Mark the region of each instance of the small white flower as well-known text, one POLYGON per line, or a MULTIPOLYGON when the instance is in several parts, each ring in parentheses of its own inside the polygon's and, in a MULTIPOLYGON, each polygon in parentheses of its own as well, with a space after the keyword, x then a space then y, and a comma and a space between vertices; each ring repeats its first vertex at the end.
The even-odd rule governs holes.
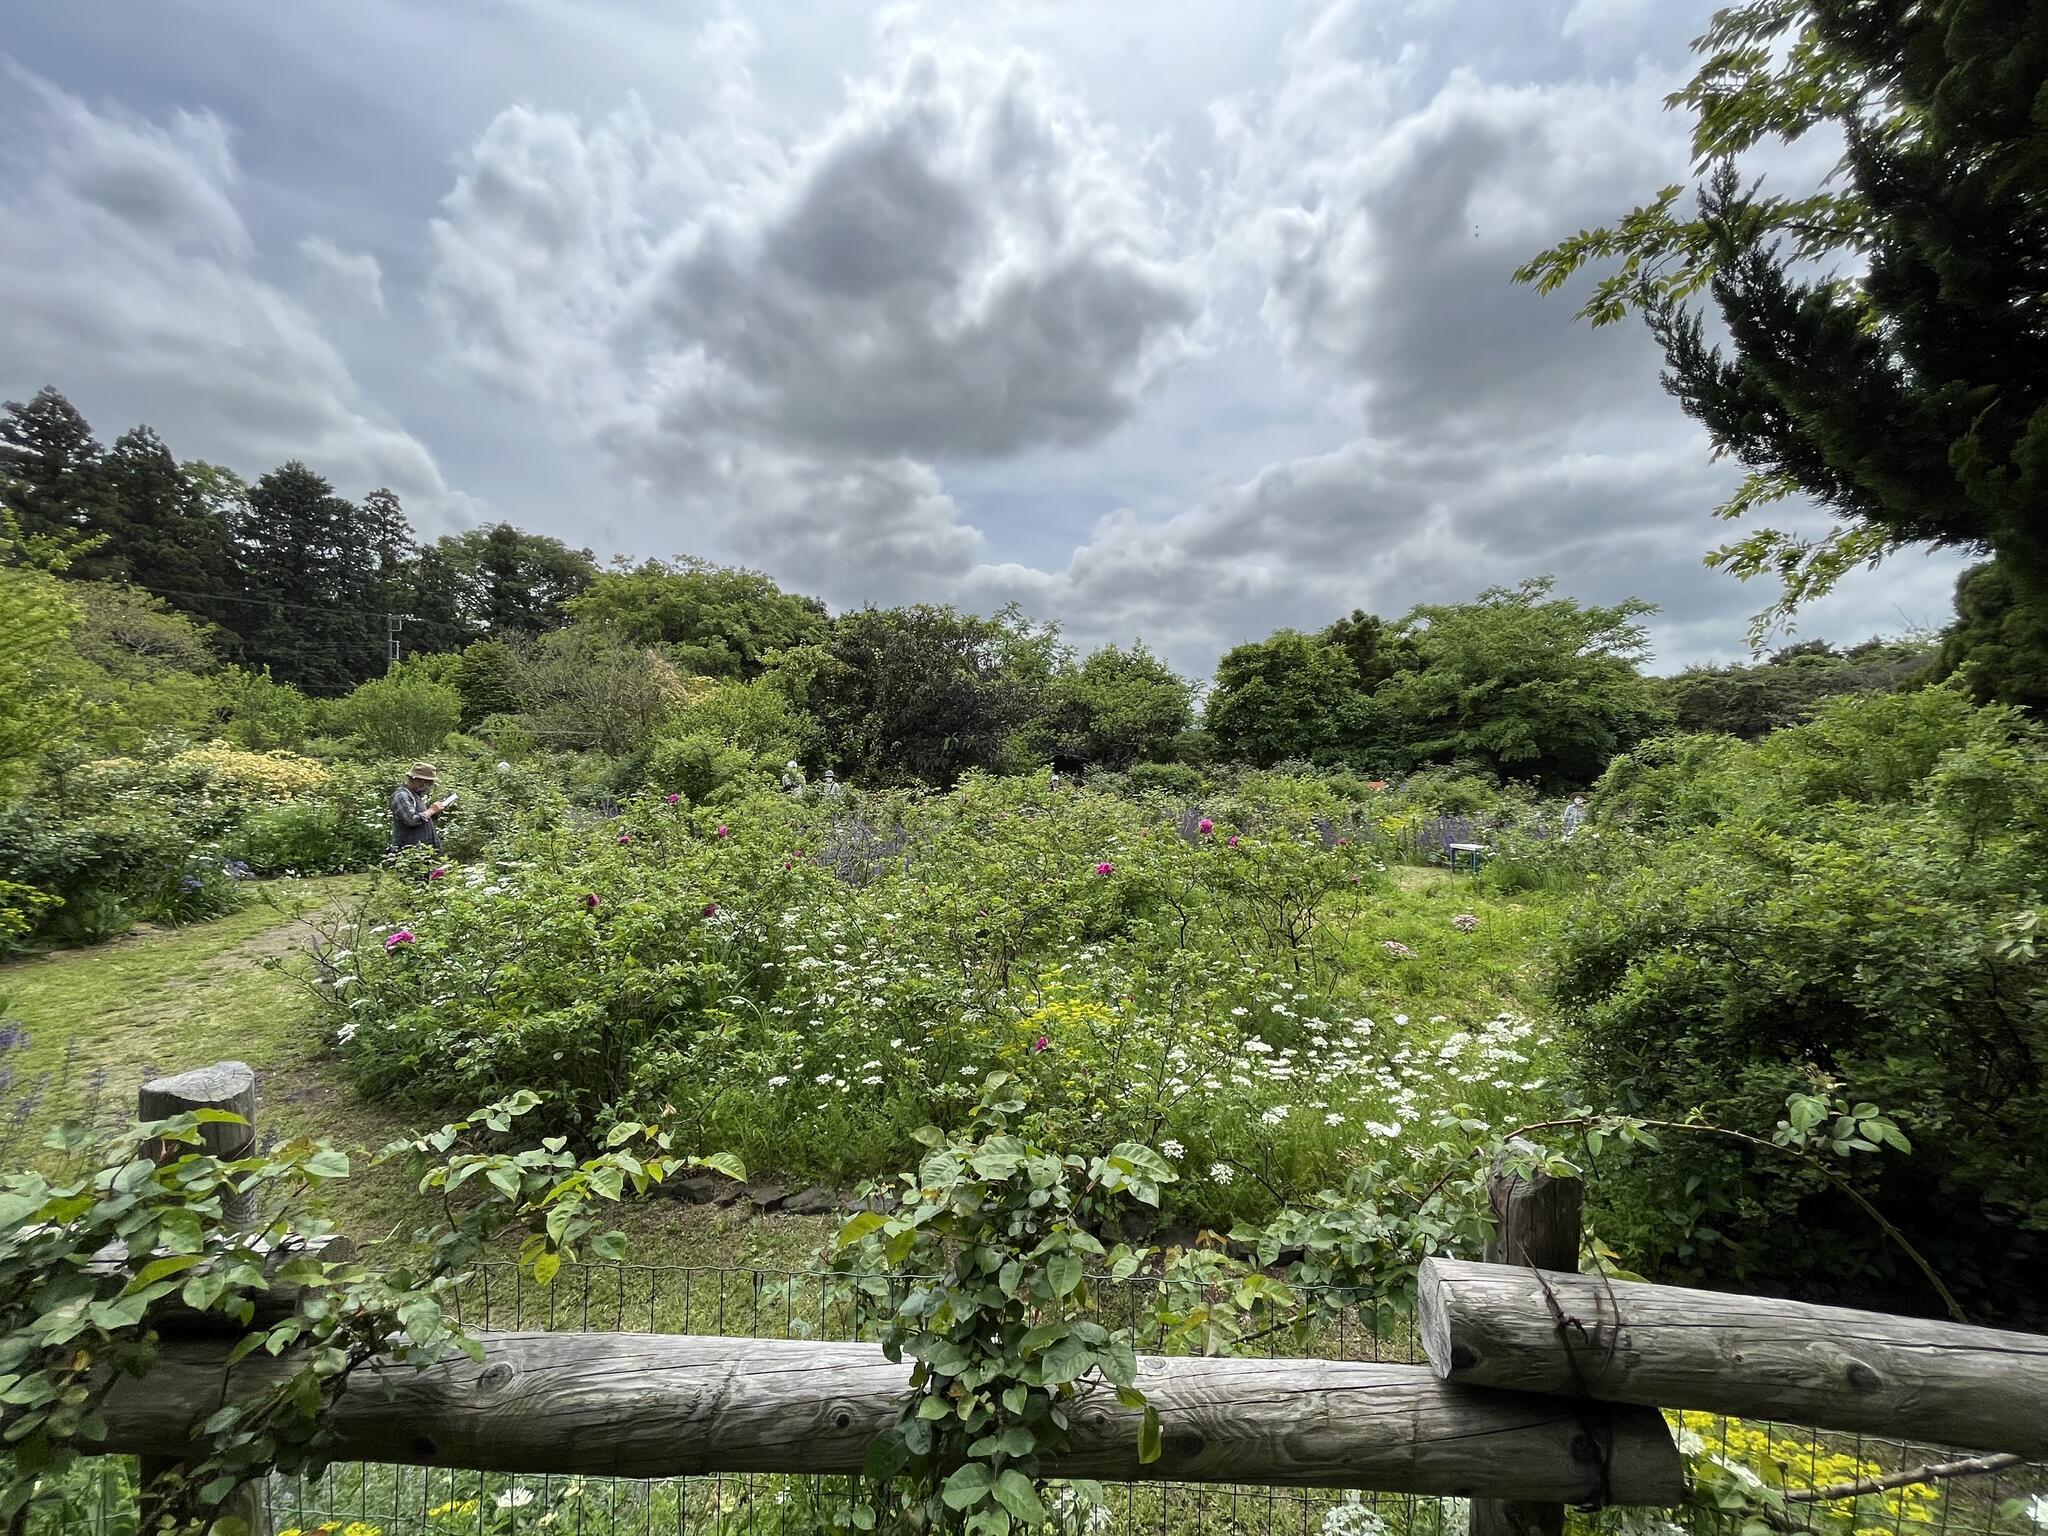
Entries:
POLYGON ((772 1076, 768 1081, 768 1085, 772 1088, 778 1088, 787 1084, 790 1080, 789 1076, 781 1075, 772 1076))
POLYGON ((1161 1143, 1160 1151, 1168 1160, 1179 1161, 1184 1155, 1185 1149, 1181 1143, 1172 1139, 1167 1139, 1161 1143))
POLYGON ((498 1508, 503 1509, 521 1508, 531 1503, 535 1495, 530 1488, 516 1487, 497 1494, 494 1501, 498 1508))
POLYGON ((1226 1186, 1230 1184, 1234 1176, 1234 1171, 1228 1163, 1218 1162, 1211 1165, 1209 1172, 1210 1179, 1219 1186, 1226 1186))
POLYGON ((1345 1123, 1345 1117, 1342 1113, 1332 1112, 1325 1115, 1324 1122, 1327 1126, 1339 1126, 1345 1123))

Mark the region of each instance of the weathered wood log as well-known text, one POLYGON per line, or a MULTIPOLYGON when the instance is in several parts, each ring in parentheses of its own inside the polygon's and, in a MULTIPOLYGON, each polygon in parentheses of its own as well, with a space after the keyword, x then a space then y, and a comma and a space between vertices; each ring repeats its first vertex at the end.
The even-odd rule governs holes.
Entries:
POLYGON ((1420 1268, 1419 1287, 1421 1340, 1435 1373, 1449 1382, 1780 1421, 1925 1443, 2048 1456, 2048 1337, 1778 1300, 1431 1258, 1420 1268))
MULTIPOLYGON (((1584 1184, 1578 1177, 1555 1177, 1539 1169, 1526 1174, 1509 1172, 1497 1161, 1488 1183, 1496 1228, 1483 1253, 1487 1263, 1576 1270, 1582 1241, 1584 1184)), ((1564 1505, 1521 1499, 1473 1499, 1468 1514, 1468 1536, 1562 1536, 1565 1520, 1564 1505)), ((1530 1155, 1537 1150, 1529 1143, 1518 1139, 1505 1151, 1530 1155)))
MULTIPOLYGON (((243 1123, 214 1122, 198 1127, 202 1148, 215 1157, 228 1162, 247 1156, 255 1146, 257 1082, 253 1069, 240 1061, 227 1061, 145 1082, 138 1091, 138 1120, 145 1123, 176 1117, 203 1109, 217 1109, 240 1115, 243 1123)), ((223 1223, 232 1230, 251 1230, 255 1224, 254 1196, 235 1191, 223 1195, 223 1223)), ((161 1149, 157 1161, 188 1149, 176 1146, 161 1149)))
MULTIPOLYGON (((215 1157, 228 1162, 247 1156, 256 1144, 257 1079, 253 1069, 241 1061, 223 1061, 206 1067, 150 1080, 138 1089, 138 1122, 149 1123, 212 1108, 241 1116, 240 1123, 214 1122, 199 1126, 201 1147, 215 1157)), ((178 1458, 143 1457, 139 1468, 142 1497, 142 1525, 146 1530, 154 1525, 160 1496, 185 1480, 186 1468, 178 1458)), ((239 1520, 248 1536, 267 1536, 270 1528, 261 1489, 253 1483, 237 1487, 219 1507, 219 1515, 239 1520)), ((259 1219, 253 1192, 226 1189, 221 1193, 222 1223, 231 1232, 255 1231, 259 1219)), ((160 1164, 184 1154, 185 1146, 158 1141, 152 1154, 160 1164)))
MULTIPOLYGON (((428 1370, 388 1364, 359 1371, 325 1418, 335 1459, 507 1471, 643 1478, 721 1472, 858 1473, 873 1438, 895 1420, 910 1374, 869 1345, 659 1335, 508 1333, 485 1335, 481 1365, 459 1354, 428 1370)), ((1053 1467, 1055 1475, 1360 1488, 1441 1496, 1524 1495, 1546 1500, 1671 1505, 1684 1499, 1681 1460, 1658 1414, 1446 1386, 1424 1367, 1301 1360, 1145 1358, 1138 1382, 1161 1414, 1164 1455, 1149 1465, 1137 1459, 1139 1415, 1092 1387, 1073 1411, 1075 1447, 1053 1467)), ((222 1402, 224 1374, 231 1394, 258 1387, 291 1365, 258 1354, 225 1374, 221 1348, 175 1340, 144 1379, 117 1382, 103 1406, 113 1452, 176 1455, 192 1427, 222 1402)))

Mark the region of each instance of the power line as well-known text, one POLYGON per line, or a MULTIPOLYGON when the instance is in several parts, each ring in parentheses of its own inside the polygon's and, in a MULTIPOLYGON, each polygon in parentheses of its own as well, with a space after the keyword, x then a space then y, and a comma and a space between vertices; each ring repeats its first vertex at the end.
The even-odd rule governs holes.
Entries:
POLYGON ((241 597, 215 592, 160 588, 130 581, 124 584, 155 595, 191 597, 213 602, 225 602, 330 614, 352 614, 384 620, 388 615, 387 610, 366 610, 335 605, 302 604, 279 599, 241 597))

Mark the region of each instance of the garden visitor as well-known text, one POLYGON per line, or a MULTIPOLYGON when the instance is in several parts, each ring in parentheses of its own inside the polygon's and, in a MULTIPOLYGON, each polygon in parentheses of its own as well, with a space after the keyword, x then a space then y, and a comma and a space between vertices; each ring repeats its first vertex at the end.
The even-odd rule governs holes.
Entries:
POLYGON ((1587 799, 1583 793, 1573 797, 1565 809, 1563 819, 1563 837, 1568 840, 1584 823, 1587 813, 1587 799))
POLYGON ((454 798, 452 794, 441 801, 429 803, 425 796, 437 780, 437 770, 431 763, 417 762, 409 771, 403 784, 394 791, 391 801, 393 828, 392 838, 387 850, 387 858, 394 858, 406 848, 426 844, 438 849, 443 841, 434 820, 443 814, 454 798))
POLYGON ((825 799, 837 798, 842 792, 842 787, 837 780, 834 771, 828 768, 823 773, 820 788, 820 795, 825 799))
POLYGON ((795 760, 789 760, 780 780, 780 787, 785 794, 795 795, 800 793, 804 787, 804 781, 799 763, 795 760))

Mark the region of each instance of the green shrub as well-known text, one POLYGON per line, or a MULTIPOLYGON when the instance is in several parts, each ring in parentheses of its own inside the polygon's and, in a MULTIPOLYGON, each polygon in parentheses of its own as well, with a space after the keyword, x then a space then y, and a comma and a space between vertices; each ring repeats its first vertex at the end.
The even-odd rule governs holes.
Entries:
POLYGON ((433 753, 458 726, 462 715, 462 700, 455 688, 412 672, 401 671, 363 683, 327 708, 331 723, 363 751, 379 757, 419 757, 433 753))
POLYGON ((233 845, 240 849, 240 856, 259 873, 332 874, 363 870, 376 866, 389 840, 389 817, 333 795, 298 800, 256 811, 244 823, 233 845))
POLYGON ((1156 792, 1178 798, 1192 798, 1202 795, 1207 779, 1201 770, 1186 763, 1174 762, 1141 762, 1132 765, 1119 776, 1123 787, 1134 793, 1156 792))
POLYGON ((646 753, 645 782, 659 793, 678 793, 693 803, 704 803, 731 796, 752 779, 773 771, 773 761, 708 734, 686 732, 658 737, 646 753))
POLYGON ((17 883, 39 893, 39 899, 13 902, 12 945, 102 942, 141 921, 178 922, 195 920, 228 911, 239 901, 233 882, 224 875, 219 845, 194 837, 159 799, 133 791, 114 798, 89 815, 61 820, 48 802, 28 801, 0 811, 0 864, 17 883))
MULTIPOLYGON (((2048 1254, 2048 954, 2035 947, 2048 854, 2048 740, 2010 711, 1972 708, 1957 691, 1934 688, 1911 696, 1846 699, 1760 744, 1693 753, 1692 769, 1713 786, 1718 818, 1681 833, 1637 870, 1597 884, 1569 923, 1558 954, 1555 999, 1584 1035, 1580 1085, 1599 1102, 1673 1119, 1692 1113, 1768 1137, 1789 1093, 1820 1086, 1887 1109, 1916 1146, 1912 1157, 1886 1156, 1873 1180, 1876 1201, 1963 1295, 1989 1313, 2040 1318, 2039 1268, 2048 1254)), ((1713 1145, 1659 1158, 1627 1157, 1602 1171, 1611 1242, 1674 1275, 1924 1306, 1929 1296, 1869 1224, 1816 1181, 1762 1184, 1755 1156, 1713 1145)))

